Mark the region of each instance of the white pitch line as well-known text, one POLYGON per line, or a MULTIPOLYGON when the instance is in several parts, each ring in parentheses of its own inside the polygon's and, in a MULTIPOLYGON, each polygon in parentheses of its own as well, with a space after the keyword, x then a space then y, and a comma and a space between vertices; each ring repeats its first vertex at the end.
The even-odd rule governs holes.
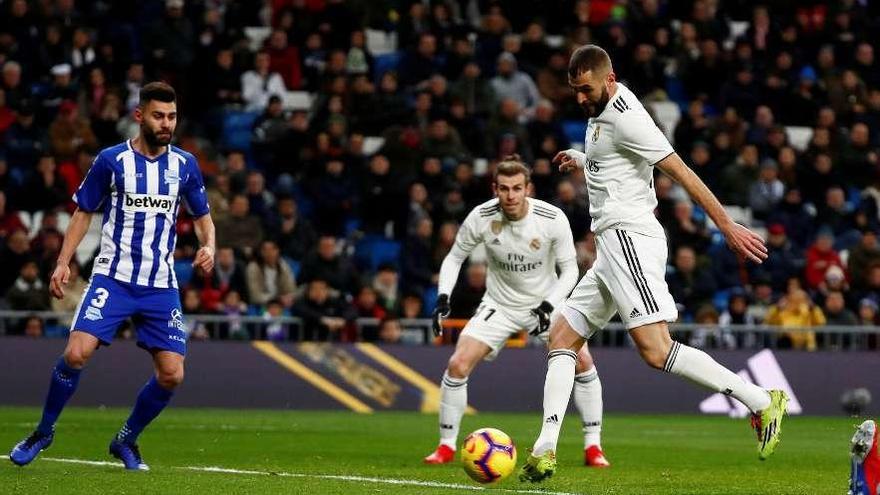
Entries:
MULTIPOLYGON (((311 474, 287 472, 280 472, 234 469, 215 466, 172 466, 173 469, 212 473, 286 477, 297 478, 306 478, 396 485, 428 487, 433 488, 446 488, 458 490, 529 494, 556 495, 577 495, 575 493, 526 489, 491 488, 479 486, 440 482, 405 479, 383 478, 349 475, 311 474)), ((122 467, 121 463, 116 462, 85 460, 87 459, 40 457, 41 460, 54 462, 85 465, 122 467)), ((8 459, 7 455, 0 455, 0 459, 8 459)))

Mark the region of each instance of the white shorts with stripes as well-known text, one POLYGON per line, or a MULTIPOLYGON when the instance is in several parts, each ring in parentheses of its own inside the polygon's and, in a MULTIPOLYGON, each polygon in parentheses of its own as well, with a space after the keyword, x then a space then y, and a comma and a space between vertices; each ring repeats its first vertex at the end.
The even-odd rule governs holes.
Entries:
MULTIPOLYGON (((468 322, 460 335, 468 336, 486 344, 490 348, 490 352, 483 360, 488 361, 493 361, 504 347, 510 337, 515 336, 521 329, 530 332, 538 326, 538 318, 528 310, 515 311, 500 305, 488 297, 484 297, 474 316, 468 322)), ((535 337, 546 343, 550 333, 546 331, 535 337)), ((555 311, 551 317, 551 321, 559 314, 555 311)), ((536 302, 536 306, 541 303, 536 302)))
POLYGON ((677 318, 678 312, 665 280, 667 253, 666 238, 651 237, 623 230, 607 229, 596 235, 597 258, 594 266, 582 277, 565 303, 561 311, 573 328, 586 338, 605 326, 615 313, 619 313, 627 329, 661 321, 674 322, 677 318))

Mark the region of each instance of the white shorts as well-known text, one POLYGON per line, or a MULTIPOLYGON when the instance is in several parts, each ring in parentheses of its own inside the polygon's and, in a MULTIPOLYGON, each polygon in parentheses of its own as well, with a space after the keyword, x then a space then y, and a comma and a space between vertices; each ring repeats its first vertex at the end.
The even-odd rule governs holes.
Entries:
MULTIPOLYGON (((528 310, 520 311, 502 310, 497 303, 486 296, 482 301, 475 314, 468 322, 461 334, 475 339, 487 345, 492 350, 484 359, 489 362, 495 359, 510 337, 522 330, 530 332, 538 326, 538 318, 528 310)), ((546 344, 549 334, 549 330, 536 336, 546 344)), ((551 317, 551 321, 556 315, 556 311, 551 317)))
POLYGON ((651 237, 623 230, 607 229, 596 236, 597 259, 594 265, 577 284, 561 310, 571 326, 586 339, 608 323, 615 313, 619 313, 627 329, 661 321, 674 322, 678 316, 678 312, 665 280, 666 266, 668 249, 665 238, 651 237))

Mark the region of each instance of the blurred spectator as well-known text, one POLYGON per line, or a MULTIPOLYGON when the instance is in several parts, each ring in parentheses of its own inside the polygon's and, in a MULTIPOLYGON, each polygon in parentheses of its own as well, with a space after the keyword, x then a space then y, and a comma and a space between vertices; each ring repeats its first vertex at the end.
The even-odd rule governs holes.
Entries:
POLYGON ((277 202, 277 214, 269 231, 273 233, 283 256, 296 260, 303 260, 311 246, 317 242, 317 236, 309 220, 300 215, 296 200, 290 196, 280 196, 277 202))
POLYGON ((496 95, 492 86, 486 79, 481 77, 482 73, 479 65, 476 62, 472 61, 465 64, 460 77, 451 85, 450 93, 462 101, 466 110, 467 115, 484 118, 494 111, 496 100, 496 95))
POLYGON ((668 228, 669 241, 671 250, 674 252, 681 246, 688 246, 692 248, 697 252, 704 252, 709 245, 711 240, 711 234, 703 221, 698 221, 694 219, 693 206, 690 199, 679 201, 675 204, 674 215, 674 221, 668 228))
POLYGON ((76 103, 70 100, 65 100, 59 107, 57 115, 49 127, 49 137, 53 151, 60 160, 70 160, 74 158, 76 151, 81 145, 94 150, 98 143, 90 124, 88 120, 78 116, 76 103))
POLYGON ((23 335, 27 337, 34 338, 39 338, 44 336, 44 323, 42 318, 36 316, 32 316, 25 319, 23 326, 23 335))
POLYGON ((736 349, 736 339, 729 327, 720 325, 719 315, 716 309, 711 305, 704 305, 698 309, 694 317, 694 323, 699 326, 693 331, 689 342, 691 346, 699 348, 715 348, 736 349))
POLYGON ((823 312, 826 318, 826 324, 834 326, 853 326, 859 323, 856 315, 849 309, 845 305, 845 298, 842 292, 838 291, 831 291, 826 295, 823 308, 823 312))
POLYGON ((0 287, 5 289, 10 287, 17 277, 22 266, 28 261, 32 261, 30 254, 30 245, 26 229, 14 229, 6 238, 5 244, 0 252, 0 264, 1 262, 4 270, 0 270, 0 287))
POLYGON ((401 63, 401 81, 407 85, 414 85, 427 79, 436 72, 442 72, 442 66, 440 57, 438 55, 438 45, 437 38, 432 34, 428 32, 422 32, 418 37, 417 43, 415 49, 408 52, 401 63))
POLYGON ((766 275, 774 284, 774 289, 781 290, 786 280, 799 274, 804 267, 805 263, 802 252, 787 237, 785 227, 779 223, 773 223, 768 226, 767 252, 768 256, 761 265, 756 267, 755 272, 766 275))
POLYGON ((421 291, 425 290, 437 283, 437 273, 431 259, 433 224, 430 218, 425 217, 418 221, 415 232, 408 236, 403 251, 403 280, 406 288, 421 291))
POLYGON ((431 120, 423 145, 424 152, 429 155, 439 157, 442 159, 458 159, 467 154, 467 152, 457 131, 454 127, 450 127, 449 123, 445 117, 437 116, 431 120))
POLYGON ((450 303, 451 307, 450 318, 468 319, 474 315, 482 299, 485 289, 487 269, 485 264, 480 263, 472 263, 466 268, 464 278, 455 287, 450 297, 450 303))
POLYGON ((264 327, 265 335, 265 339, 275 341, 285 340, 289 331, 288 325, 278 320, 284 316, 284 311, 285 305, 279 299, 270 299, 266 305, 263 313, 263 317, 267 322, 264 327))
POLYGON ((181 300, 182 310, 184 314, 184 326, 186 330, 188 338, 195 341, 202 341, 210 339, 210 335, 205 324, 198 319, 196 315, 205 313, 206 309, 201 306, 201 301, 198 291, 186 288, 182 291, 181 300))
POLYGON ((874 298, 864 298, 860 300, 858 308, 858 324, 865 326, 873 326, 877 325, 878 304, 874 298))
POLYGON ((541 100, 535 108, 535 113, 534 117, 526 126, 530 139, 530 146, 536 158, 553 159, 558 152, 569 147, 568 140, 564 132, 560 123, 555 119, 555 110, 553 104, 548 100, 541 100))
POLYGON ((265 50, 268 54, 270 62, 269 65, 269 71, 279 74, 282 78, 285 86, 288 90, 296 90, 300 89, 302 82, 301 68, 299 53, 297 47, 288 44, 288 36, 286 32, 277 28, 271 34, 266 44, 265 50))
POLYGON ((401 215, 404 198, 398 177, 391 173, 390 163, 384 154, 376 154, 370 158, 368 168, 360 182, 360 199, 364 205, 369 205, 360 214, 363 222, 361 227, 365 233, 383 235, 387 232, 395 233, 395 222, 401 220, 401 215))
POLYGON ((241 79, 242 95, 247 111, 262 112, 266 107, 272 94, 282 97, 287 93, 287 88, 281 76, 276 72, 270 71, 270 55, 266 52, 258 52, 254 57, 254 68, 242 74, 241 79))
POLYGON ((275 204, 275 195, 265 188, 265 178, 261 172, 252 170, 247 175, 245 192, 248 200, 248 210, 251 215, 261 219, 267 224, 270 224, 271 215, 270 214, 275 204))
POLYGON ((259 219, 250 215, 248 197, 243 194, 234 194, 230 202, 229 215, 225 218, 218 219, 216 223, 217 241, 218 247, 229 247, 244 253, 247 258, 254 252, 264 237, 263 227, 259 219))
POLYGON ((11 288, 7 291, 5 296, 10 308, 15 310, 45 311, 50 309, 50 305, 48 289, 41 280, 37 262, 33 260, 28 260, 23 263, 20 268, 18 277, 14 282, 11 288))
POLYGON ((358 275, 354 267, 346 257, 341 253, 334 236, 327 234, 322 234, 318 239, 315 250, 311 252, 303 259, 300 279, 303 284, 316 279, 322 280, 332 289, 331 293, 335 295, 340 294, 353 294, 360 284, 358 275))
POLYGON ((538 90, 532 78, 526 73, 518 70, 516 58, 510 52, 505 52, 498 56, 497 65, 497 74, 490 82, 496 98, 496 102, 500 103, 507 98, 519 103, 521 114, 524 118, 529 118, 534 114, 534 110, 540 98, 538 90))
POLYGON ((343 232, 344 223, 352 212, 359 199, 356 193, 355 184, 350 174, 345 172, 345 163, 338 159, 332 159, 325 162, 324 171, 314 183, 312 196, 316 206, 316 215, 315 222, 318 230, 340 236, 343 232))
POLYGON ((205 79, 206 85, 205 92, 203 96, 206 100, 206 109, 221 108, 242 103, 242 80, 238 70, 234 66, 233 51, 228 48, 221 48, 216 52, 214 65, 208 70, 208 75, 205 79))
POLYGON ((389 312, 396 312, 398 306, 400 302, 399 274, 397 268, 390 264, 385 263, 379 266, 375 275, 372 280, 371 285, 375 290, 379 297, 380 304, 389 312))
POLYGON ((851 276, 851 283, 854 290, 861 290, 865 288, 867 284, 867 277, 870 266, 880 264, 880 248, 877 241, 877 233, 871 230, 866 230, 862 232, 860 242, 850 250, 847 260, 847 268, 851 276))
POLYGON ((758 180, 759 172, 759 156, 757 147, 753 145, 745 145, 734 162, 726 166, 722 171, 720 197, 723 204, 740 206, 745 207, 749 206, 749 196, 751 185, 758 180))
POLYGON ((749 205, 755 218, 764 221, 782 200, 784 194, 785 188, 783 184, 778 177, 778 168, 776 164, 773 160, 767 159, 761 165, 758 179, 751 186, 749 192, 749 205))
POLYGON ((330 340, 338 340, 349 322, 353 320, 355 316, 354 310, 340 298, 331 296, 327 282, 321 279, 314 279, 309 282, 304 296, 300 298, 293 309, 293 313, 303 319, 303 340, 325 341, 330 340))
POLYGON ((681 246, 675 251, 674 266, 674 272, 667 276, 668 285, 674 300, 685 308, 684 315, 693 316, 690 312, 710 302, 716 287, 716 283, 710 274, 709 270, 698 268, 696 255, 694 249, 689 246, 681 246))
POLYGON ((246 270, 249 303, 256 305, 265 305, 272 300, 277 300, 286 308, 290 308, 295 301, 296 283, 291 268, 280 256, 280 251, 274 241, 266 240, 261 243, 258 259, 250 262, 246 270))
MULTIPOLYGON (((187 68, 191 66, 195 57, 195 31, 190 21, 184 14, 184 0, 165 0, 165 13, 163 17, 155 20, 147 30, 144 37, 144 44, 152 62, 164 75, 171 74, 179 75, 187 73, 187 68)), ((184 78, 175 78, 174 83, 181 83, 184 78)))
POLYGON ((10 127, 5 135, 6 159, 11 170, 28 170, 34 166, 42 153, 48 152, 49 148, 47 136, 41 128, 36 125, 33 107, 29 103, 18 109, 18 118, 10 127))
POLYGON ((0 190, 0 239, 6 239, 13 231, 21 229, 26 229, 17 211, 9 209, 6 194, 3 190, 0 190))
POLYGON ((6 103, 12 110, 20 110, 23 102, 30 96, 27 86, 22 84, 22 72, 21 65, 12 59, 4 63, 2 67, 2 88, 5 94, 6 103))
POLYGON ((402 329, 399 319, 392 317, 387 317, 381 321, 379 328, 378 336, 381 343, 388 344, 396 344, 401 342, 402 333, 402 329))
POLYGON ((806 263, 804 275, 807 287, 811 290, 817 289, 824 278, 826 272, 830 266, 836 266, 844 270, 844 267, 839 255, 833 248, 834 236, 830 229, 826 228, 822 228, 819 232, 815 242, 806 252, 806 263))
MULTIPOLYGON (((376 290, 369 286, 362 286, 358 292, 354 300, 354 307, 358 318, 371 318, 381 320, 385 318, 388 313, 379 303, 376 290)), ((361 326, 361 340, 368 341, 373 341, 377 340, 379 325, 366 324, 361 326)))
POLYGON ((55 160, 53 155, 42 155, 37 163, 36 172, 24 186, 20 202, 23 209, 32 212, 43 210, 51 211, 64 206, 70 199, 68 194, 67 185, 62 177, 58 174, 55 160))
POLYGON ((221 336, 231 339, 240 340, 246 340, 251 338, 246 326, 240 319, 247 311, 247 304, 241 298, 241 294, 235 290, 229 290, 224 296, 221 304, 218 308, 218 313, 226 317, 224 322, 221 326, 221 336))
POLYGON ((780 348, 805 349, 813 352, 817 348, 815 332, 809 329, 813 327, 826 325, 826 319, 820 308, 814 304, 805 291, 798 289, 793 289, 781 298, 778 303, 771 307, 764 322, 769 325, 779 326, 787 330, 782 331, 777 343, 780 348))

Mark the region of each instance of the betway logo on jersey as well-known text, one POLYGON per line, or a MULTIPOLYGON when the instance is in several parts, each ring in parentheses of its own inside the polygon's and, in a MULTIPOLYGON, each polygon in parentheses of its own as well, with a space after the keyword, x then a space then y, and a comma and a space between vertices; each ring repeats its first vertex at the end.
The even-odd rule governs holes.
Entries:
MULTIPOLYGON (((747 369, 740 370, 737 374, 745 381, 753 383, 765 389, 776 389, 783 390, 788 396, 787 413, 792 414, 801 414, 803 410, 801 405, 772 351, 767 348, 747 360, 747 369)), ((699 406, 701 412, 711 414, 726 414, 732 417, 744 417, 751 413, 742 403, 729 397, 729 391, 724 391, 728 393, 716 393, 701 402, 699 406)))
POLYGON ((168 195, 161 195, 139 194, 127 193, 124 198, 123 206, 123 210, 129 212, 157 213, 172 214, 174 209, 175 201, 175 197, 168 195))

